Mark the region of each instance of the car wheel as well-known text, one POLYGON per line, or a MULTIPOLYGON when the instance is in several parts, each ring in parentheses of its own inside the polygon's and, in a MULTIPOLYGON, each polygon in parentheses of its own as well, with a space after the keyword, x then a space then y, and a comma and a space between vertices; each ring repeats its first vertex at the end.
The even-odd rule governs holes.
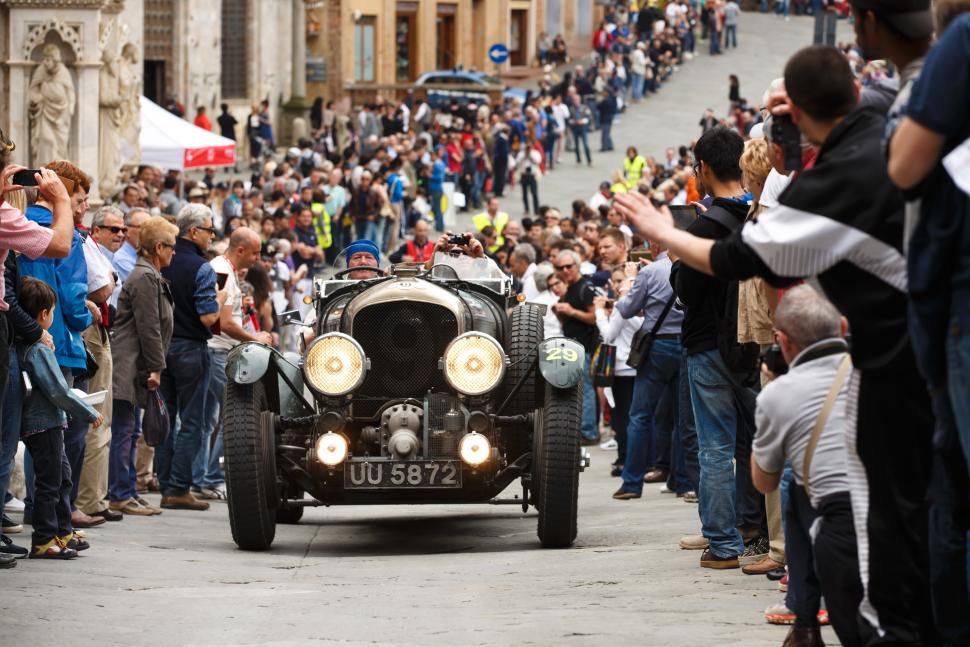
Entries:
POLYGON ((272 412, 267 411, 267 401, 263 385, 259 382, 252 384, 237 384, 229 381, 226 386, 223 410, 224 452, 229 516, 232 535, 236 545, 245 550, 267 550, 275 537, 277 499, 275 455, 275 442, 272 412))
POLYGON ((546 384, 544 404, 534 435, 534 458, 532 472, 533 501, 538 511, 538 536, 543 548, 561 548, 571 546, 577 535, 577 509, 580 463, 580 432, 582 413, 581 385, 563 389, 558 389, 546 384))
POLYGON ((537 346, 544 338, 544 326, 540 307, 534 304, 524 303, 512 309, 506 347, 510 362, 504 381, 503 399, 509 394, 525 373, 532 371, 532 376, 527 379, 518 392, 507 405, 505 413, 509 415, 516 415, 528 413, 540 406, 541 380, 534 360, 537 346))

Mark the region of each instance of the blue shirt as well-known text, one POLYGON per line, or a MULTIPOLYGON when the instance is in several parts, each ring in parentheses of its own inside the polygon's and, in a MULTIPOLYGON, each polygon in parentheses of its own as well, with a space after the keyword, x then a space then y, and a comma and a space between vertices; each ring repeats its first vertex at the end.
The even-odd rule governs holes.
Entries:
POLYGON ((112 264, 118 274, 120 281, 125 281, 137 262, 137 250, 126 240, 112 258, 112 264))
POLYGON ((428 184, 429 190, 437 192, 442 191, 446 172, 446 167, 443 161, 439 159, 434 162, 430 179, 428 184))
MULTIPOLYGON (((664 250, 655 261, 640 270, 629 293, 615 303, 615 307, 625 319, 640 315, 644 317, 641 329, 651 331, 673 293, 670 278, 672 263, 664 250)), ((683 312, 674 305, 669 311, 657 334, 668 335, 680 335, 683 321, 683 312)))

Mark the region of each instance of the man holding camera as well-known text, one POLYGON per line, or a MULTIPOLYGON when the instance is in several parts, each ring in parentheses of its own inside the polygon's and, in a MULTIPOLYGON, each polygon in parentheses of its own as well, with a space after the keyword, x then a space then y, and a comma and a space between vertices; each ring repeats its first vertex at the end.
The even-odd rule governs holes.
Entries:
POLYGON ((847 324, 831 303, 806 284, 788 290, 775 309, 775 336, 789 371, 766 385, 757 398, 756 420, 757 430, 752 446, 751 469, 754 485, 765 495, 779 487, 787 460, 791 464, 794 481, 790 489, 785 534, 789 581, 788 606, 797 617, 790 634, 794 644, 822 645, 817 614, 824 594, 831 622, 844 646, 860 645, 856 609, 862 597, 855 534, 846 470, 845 429, 851 362, 844 336, 847 324), (809 532, 817 518, 821 520, 814 540, 809 532))
MULTIPOLYGON (((618 205, 639 234, 667 245, 683 262, 703 272, 723 278, 763 277, 775 286, 789 285, 801 277, 815 276, 834 305, 847 316, 853 332, 852 356, 855 367, 851 379, 847 433, 848 471, 864 596, 858 608, 865 622, 863 642, 936 643, 926 574, 927 538, 926 494, 933 423, 926 387, 917 370, 907 330, 906 264, 902 253, 903 197, 889 180, 880 144, 884 120, 871 108, 856 109, 857 91, 850 65, 837 49, 816 45, 797 52, 787 63, 784 74, 786 93, 776 93, 770 102, 775 119, 787 117, 819 151, 814 167, 803 171, 780 198, 780 203, 725 240, 714 242, 675 229, 669 214, 656 210, 643 195, 627 194, 618 198, 618 205)), ((799 143, 786 138, 778 143, 790 150, 799 143)))

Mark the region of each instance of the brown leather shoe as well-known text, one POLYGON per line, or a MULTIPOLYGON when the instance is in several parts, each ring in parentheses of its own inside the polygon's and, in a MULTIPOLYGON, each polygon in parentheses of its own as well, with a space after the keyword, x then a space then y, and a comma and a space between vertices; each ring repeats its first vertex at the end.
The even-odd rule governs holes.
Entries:
POLYGON ((127 515, 138 516, 152 516, 153 512, 149 509, 142 506, 134 499, 129 498, 129 499, 121 501, 112 501, 108 504, 110 509, 127 515))
POLYGON ((666 481, 667 477, 666 473, 661 470, 654 469, 646 473, 644 477, 644 483, 654 483, 659 482, 666 481))
POLYGON ((198 499, 190 492, 188 491, 180 495, 163 496, 161 500, 161 507, 169 509, 179 509, 205 511, 209 509, 209 503, 198 499))
POLYGON ((148 501, 142 497, 138 497, 136 500, 140 506, 149 510, 155 515, 159 515, 163 512, 161 508, 152 504, 148 501))
POLYGON ((88 528, 100 525, 107 521, 103 518, 90 516, 79 510, 74 510, 71 515, 71 523, 74 528, 88 528))
POLYGON ((784 565, 777 562, 771 558, 766 556, 759 561, 752 564, 748 564, 742 567, 742 573, 749 575, 763 575, 775 569, 784 567, 784 565))
POLYGON ((782 647, 824 647, 825 644, 822 638, 820 629, 819 627, 803 628, 792 626, 783 643, 782 647))

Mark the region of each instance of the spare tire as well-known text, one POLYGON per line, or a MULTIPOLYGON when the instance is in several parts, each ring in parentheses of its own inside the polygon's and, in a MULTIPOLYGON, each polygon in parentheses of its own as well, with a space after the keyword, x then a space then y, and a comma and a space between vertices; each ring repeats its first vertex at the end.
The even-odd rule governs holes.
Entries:
POLYGON ((542 406, 541 400, 542 382, 536 363, 536 347, 544 340, 544 325, 540 305, 523 303, 513 308, 510 318, 510 323, 505 349, 511 363, 504 378, 502 399, 507 398, 524 374, 532 372, 506 407, 504 414, 513 415, 526 414, 542 406))

